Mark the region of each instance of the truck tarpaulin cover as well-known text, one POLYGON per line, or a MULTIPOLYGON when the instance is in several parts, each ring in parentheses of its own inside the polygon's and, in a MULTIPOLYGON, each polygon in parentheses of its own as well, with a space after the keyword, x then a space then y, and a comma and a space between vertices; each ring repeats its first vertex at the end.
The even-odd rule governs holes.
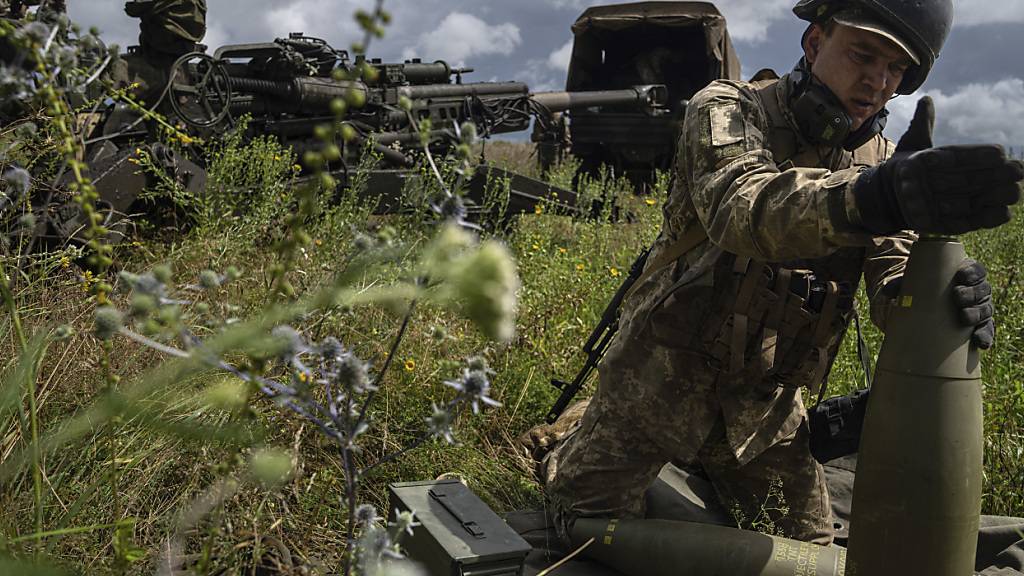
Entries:
POLYGON ((571 27, 575 38, 571 65, 567 81, 567 90, 579 89, 590 82, 590 77, 602 66, 605 52, 622 43, 611 40, 635 29, 637 37, 661 30, 678 35, 683 29, 701 30, 706 53, 702 55, 713 69, 707 71, 711 77, 734 79, 740 79, 740 65, 726 27, 726 20, 711 2, 641 2, 593 7, 585 11, 571 27))

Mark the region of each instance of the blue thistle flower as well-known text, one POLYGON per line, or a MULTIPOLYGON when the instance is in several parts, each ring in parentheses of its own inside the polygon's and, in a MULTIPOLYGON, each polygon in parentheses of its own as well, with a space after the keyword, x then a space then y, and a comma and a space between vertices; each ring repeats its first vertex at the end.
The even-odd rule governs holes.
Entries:
POLYGON ((469 369, 463 369, 463 375, 458 381, 445 381, 444 384, 457 390, 461 399, 470 403, 474 414, 478 414, 480 410, 479 404, 482 403, 489 406, 500 407, 501 403, 489 397, 490 383, 488 375, 486 371, 469 369))
POLYGON ((430 417, 426 418, 428 433, 433 437, 440 437, 444 439, 447 444, 455 444, 455 439, 452 432, 452 416, 450 412, 439 407, 436 404, 432 404, 432 412, 430 417))
POLYGON ((389 523, 389 525, 395 528, 397 534, 407 533, 411 537, 414 532, 414 528, 422 524, 415 520, 415 512, 411 511, 400 511, 395 508, 395 521, 389 523))

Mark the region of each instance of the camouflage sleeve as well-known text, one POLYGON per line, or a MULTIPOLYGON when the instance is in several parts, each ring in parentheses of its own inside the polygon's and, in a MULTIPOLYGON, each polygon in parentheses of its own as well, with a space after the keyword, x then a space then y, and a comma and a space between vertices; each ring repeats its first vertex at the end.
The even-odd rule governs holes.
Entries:
MULTIPOLYGON (((918 238, 917 234, 911 231, 904 231, 891 236, 875 238, 867 251, 863 267, 866 293, 869 299, 871 320, 880 330, 885 331, 886 322, 896 295, 882 289, 890 282, 903 276, 912 245, 918 238)), ((884 138, 885 151, 878 160, 883 162, 893 154, 896 145, 884 138)))
POLYGON ((866 291, 870 304, 870 316, 873 323, 884 332, 886 323, 895 295, 882 290, 885 285, 903 275, 912 244, 917 240, 917 235, 909 230, 896 235, 875 238, 872 246, 868 248, 863 267, 866 291))
POLYGON ((863 168, 853 168, 834 172, 819 168, 793 168, 780 172, 767 146, 768 121, 756 94, 745 84, 718 80, 696 94, 687 109, 682 128, 677 169, 691 191, 694 207, 711 240, 727 251, 765 261, 823 257, 844 246, 870 246, 872 236, 855 223, 860 221, 847 190, 863 168))

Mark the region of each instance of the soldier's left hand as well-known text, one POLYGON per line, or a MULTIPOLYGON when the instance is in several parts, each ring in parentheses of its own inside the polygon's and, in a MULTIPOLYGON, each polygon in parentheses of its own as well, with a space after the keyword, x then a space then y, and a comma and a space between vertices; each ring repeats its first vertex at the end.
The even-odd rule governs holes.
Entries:
POLYGON ((955 302, 959 309, 961 323, 974 327, 971 339, 972 343, 982 349, 989 349, 993 345, 995 336, 995 326, 993 318, 992 288, 987 279, 987 270, 982 264, 969 258, 962 262, 954 277, 953 296, 955 302))

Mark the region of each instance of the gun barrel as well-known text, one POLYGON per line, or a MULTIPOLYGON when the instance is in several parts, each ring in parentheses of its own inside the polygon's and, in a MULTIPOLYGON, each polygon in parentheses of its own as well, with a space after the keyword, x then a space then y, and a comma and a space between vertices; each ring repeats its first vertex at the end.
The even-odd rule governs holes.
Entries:
POLYGON ((533 94, 531 98, 536 102, 552 111, 559 111, 600 106, 633 105, 651 108, 663 107, 667 104, 668 94, 666 86, 662 85, 638 85, 627 89, 579 92, 542 92, 533 94))
POLYGON ((370 85, 377 86, 404 84, 425 84, 448 83, 454 71, 446 62, 439 60, 431 63, 411 61, 399 64, 381 63, 374 61, 370 64, 375 67, 380 75, 374 80, 366 82, 370 85))
POLYGON ((301 109, 314 113, 330 112, 330 103, 337 98, 344 98, 349 91, 367 92, 367 85, 356 81, 337 81, 330 78, 314 77, 302 77, 289 81, 278 81, 241 77, 231 77, 230 82, 233 89, 269 97, 284 103, 290 108, 301 109))
POLYGON ((477 83, 424 85, 416 86, 403 86, 397 89, 399 94, 414 100, 421 99, 474 96, 493 96, 497 95, 524 96, 528 94, 529 90, 527 84, 520 82, 481 82, 477 83))

